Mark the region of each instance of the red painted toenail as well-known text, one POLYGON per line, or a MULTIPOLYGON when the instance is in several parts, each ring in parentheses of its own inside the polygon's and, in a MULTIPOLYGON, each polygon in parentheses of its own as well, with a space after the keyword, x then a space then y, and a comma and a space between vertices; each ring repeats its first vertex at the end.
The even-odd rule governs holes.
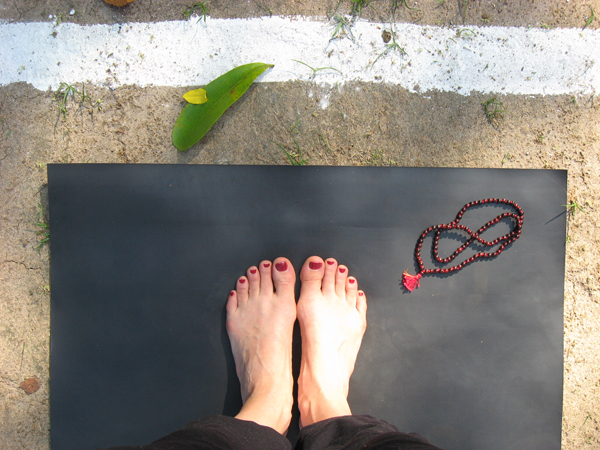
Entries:
POLYGON ((284 261, 275 264, 275 268, 280 272, 286 271, 287 269, 287 263, 284 261))
POLYGON ((318 262, 310 262, 309 264, 309 268, 313 270, 317 270, 321 268, 322 267, 322 263, 318 262))
POLYGON ((364 296, 364 294, 361 290, 359 293, 359 296, 364 296))
POLYGON ((263 264, 264 268, 269 268, 270 267, 270 263, 265 263, 263 264))
POLYGON ((240 278, 242 279, 239 279, 239 283, 242 284, 244 284, 246 280, 244 278, 240 278))
POLYGON ((350 278, 349 280, 348 280, 350 284, 354 284, 355 283, 355 279, 350 278))
POLYGON ((251 274, 255 274, 257 270, 258 269, 251 269, 250 272, 251 274))
POLYGON ((344 268, 340 267, 339 269, 340 273, 344 273, 346 270, 346 268, 344 268))
POLYGON ((230 296, 234 296, 235 295, 235 291, 231 291, 230 294, 230 296))
POLYGON ((335 261, 329 260, 327 260, 327 264, 330 265, 334 265, 335 261))

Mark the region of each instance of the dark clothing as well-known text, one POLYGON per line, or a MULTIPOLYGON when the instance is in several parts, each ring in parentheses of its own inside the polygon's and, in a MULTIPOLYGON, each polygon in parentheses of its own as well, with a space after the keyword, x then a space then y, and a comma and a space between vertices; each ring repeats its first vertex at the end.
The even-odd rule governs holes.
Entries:
POLYGON ((294 450, 400 450, 441 450, 432 445, 423 437, 415 433, 410 434, 399 432, 397 428, 383 421, 367 415, 359 416, 352 415, 334 418, 315 423, 301 430, 294 450))
MULTIPOLYGON (((111 448, 110 450, 291 450, 292 446, 287 438, 270 428, 252 422, 219 415, 204 418, 190 423, 186 427, 145 446, 111 448)), ((413 433, 409 434, 399 432, 394 426, 370 416, 343 416, 322 421, 303 428, 300 433, 294 450, 441 450, 430 444, 421 436, 413 433)))

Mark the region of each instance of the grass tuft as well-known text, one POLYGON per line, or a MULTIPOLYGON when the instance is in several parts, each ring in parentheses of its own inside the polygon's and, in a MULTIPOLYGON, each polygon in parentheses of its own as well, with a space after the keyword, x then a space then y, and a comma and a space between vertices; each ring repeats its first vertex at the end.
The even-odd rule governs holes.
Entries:
POLYGON ((499 126, 500 122, 503 120, 505 111, 503 104, 495 97, 493 97, 482 103, 487 121, 493 126, 495 127, 499 126))
POLYGON ((582 30, 584 30, 593 22, 595 18, 593 8, 590 6, 591 13, 590 16, 583 27, 582 30))
POLYGON ((194 15, 198 15, 198 11, 202 11, 202 16, 198 19, 197 23, 203 19, 206 25, 208 9, 206 5, 207 1, 204 2, 198 2, 193 4, 184 10, 183 14, 187 21, 194 15))
POLYGON ((56 132, 56 127, 61 117, 66 121, 67 109, 67 105, 69 97, 76 103, 78 103, 80 112, 84 108, 90 110, 90 115, 95 107, 98 111, 102 111, 102 100, 99 99, 94 102, 85 92, 85 85, 82 83, 81 91, 77 90, 74 86, 64 82, 61 82, 58 89, 54 94, 55 100, 58 104, 58 116, 54 128, 56 132), (79 98, 77 101, 77 95, 79 98))
POLYGON ((35 247, 38 249, 42 247, 42 246, 50 241, 50 232, 49 225, 45 222, 44 211, 43 207, 40 202, 38 205, 39 210, 37 222, 33 224, 38 227, 36 234, 38 245, 35 247))
POLYGON ((580 212, 586 213, 586 211, 577 203, 578 202, 572 201, 568 204, 563 206, 567 208, 567 213, 574 217, 577 210, 582 211, 580 212))
POLYGON ((306 63, 305 62, 294 59, 292 60, 303 65, 309 68, 312 72, 310 79, 314 79, 318 72, 324 70, 332 70, 337 72, 341 75, 343 75, 341 71, 332 67, 328 67, 314 68, 306 63))
POLYGON ((296 146, 296 150, 288 150, 283 146, 275 142, 274 143, 284 152, 288 159, 291 165, 297 166, 306 165, 310 159, 303 159, 302 152, 300 146, 296 139, 293 140, 296 146))
POLYGON ((392 29, 390 32, 392 42, 386 45, 384 51, 380 54, 378 56, 375 60, 371 65, 372 68, 378 60, 389 53, 390 52, 394 50, 400 52, 400 55, 403 56, 407 55, 407 53, 396 41, 395 37, 395 33, 392 29))
POLYGON ((334 25, 334 30, 330 40, 341 39, 348 37, 354 42, 356 42, 351 30, 352 22, 337 12, 332 18, 334 25))

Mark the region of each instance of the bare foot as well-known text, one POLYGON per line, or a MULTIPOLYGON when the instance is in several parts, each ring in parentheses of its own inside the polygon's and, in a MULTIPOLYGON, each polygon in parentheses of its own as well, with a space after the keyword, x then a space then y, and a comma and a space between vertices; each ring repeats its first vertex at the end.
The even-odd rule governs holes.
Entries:
POLYGON ((298 400, 302 426, 307 426, 313 423, 333 417, 352 414, 347 399, 349 384, 363 336, 366 329, 366 317, 367 305, 364 293, 358 290, 356 279, 348 276, 348 269, 331 258, 324 261, 320 258, 313 256, 306 261, 300 274, 302 284, 297 309, 302 338, 302 356, 300 374, 298 380, 298 400))
POLYGON ((291 418, 291 411, 293 403, 292 346, 293 325, 296 319, 296 307, 294 295, 295 275, 292 264, 286 258, 277 258, 272 264, 268 261, 261 262, 258 267, 249 267, 246 276, 239 277, 235 290, 231 292, 227 304, 227 330, 230 339, 238 377, 240 381, 243 406, 236 418, 253 421, 261 425, 268 426, 283 434, 287 431, 291 418))

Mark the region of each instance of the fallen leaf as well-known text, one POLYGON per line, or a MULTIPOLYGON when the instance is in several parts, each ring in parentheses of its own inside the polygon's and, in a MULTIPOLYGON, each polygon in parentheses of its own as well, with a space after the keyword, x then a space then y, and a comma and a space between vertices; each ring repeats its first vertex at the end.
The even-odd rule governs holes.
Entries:
POLYGON ((188 103, 197 104, 202 104, 208 101, 205 89, 200 88, 186 92, 183 97, 188 103))
POLYGON ((201 139, 224 112, 237 100, 243 95, 255 79, 267 69, 274 66, 270 64, 258 63, 250 63, 235 68, 212 81, 204 87, 207 93, 207 101, 201 105, 188 103, 184 108, 176 122, 172 134, 172 140, 175 147, 180 151, 185 151, 201 139))
POLYGON ((30 395, 38 391, 40 387, 40 385, 36 377, 31 377, 24 380, 24 381, 20 383, 19 387, 24 390, 27 395, 30 395))
POLYGON ((105 0, 106 3, 116 6, 121 7, 126 5, 135 0, 105 0))

